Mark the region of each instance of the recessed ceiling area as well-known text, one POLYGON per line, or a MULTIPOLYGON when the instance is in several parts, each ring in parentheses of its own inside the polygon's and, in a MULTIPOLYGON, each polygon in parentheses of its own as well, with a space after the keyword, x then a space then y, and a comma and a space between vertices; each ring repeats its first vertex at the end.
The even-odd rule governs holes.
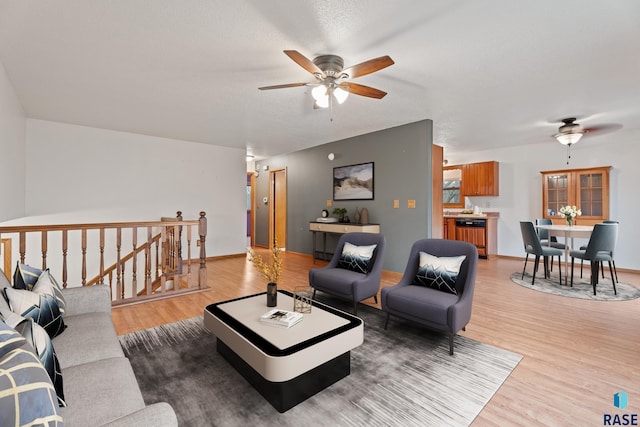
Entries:
POLYGON ((582 126, 617 125, 619 134, 640 131, 640 1, 618 0, 611 2, 586 2, 577 0, 521 2, 498 0, 480 2, 441 0, 378 2, 374 0, 333 1, 194 0, 100 1, 78 0, 55 2, 41 0, 1 1, 0 6, 0 60, 17 93, 26 117, 245 149, 259 158, 294 151, 341 139, 425 119, 434 121, 434 142, 452 150, 475 150, 536 143, 558 144, 553 138, 564 117, 576 117, 582 126), (356 82, 388 92, 382 100, 353 95, 332 110, 314 109, 310 86, 260 92, 259 87, 307 80, 310 75, 282 52, 294 49, 309 58, 328 54, 339 55, 347 66, 388 54, 396 63, 385 70, 358 78, 356 82))

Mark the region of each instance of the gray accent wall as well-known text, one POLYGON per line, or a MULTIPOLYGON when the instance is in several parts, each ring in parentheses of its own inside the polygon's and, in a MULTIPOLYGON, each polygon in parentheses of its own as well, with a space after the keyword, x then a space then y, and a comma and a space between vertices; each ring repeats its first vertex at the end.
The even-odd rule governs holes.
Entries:
MULTIPOLYGON (((268 196, 269 172, 262 169, 267 165, 270 170, 287 168, 287 250, 305 254, 312 254, 312 234, 309 230, 309 223, 319 217, 322 209, 328 209, 330 214, 335 207, 345 207, 352 222, 355 208, 367 208, 369 212, 369 223, 379 223, 387 241, 384 269, 403 273, 412 242, 431 235, 431 196, 432 120, 425 120, 337 141, 296 152, 255 162, 260 172, 256 182, 256 207, 255 244, 262 246, 268 246, 268 204, 264 204, 263 198, 268 196), (374 200, 364 201, 333 201, 333 207, 326 207, 326 201, 333 199, 333 168, 374 161, 374 200), (409 210, 407 202, 411 199, 416 200, 416 207, 409 210), (399 208, 394 210, 393 203, 395 199, 399 200, 399 208), (334 153, 335 158, 332 162, 327 157, 329 153, 334 153)), ((327 235, 327 249, 333 249, 339 235, 327 235)), ((322 246, 320 237, 317 247, 322 246)))

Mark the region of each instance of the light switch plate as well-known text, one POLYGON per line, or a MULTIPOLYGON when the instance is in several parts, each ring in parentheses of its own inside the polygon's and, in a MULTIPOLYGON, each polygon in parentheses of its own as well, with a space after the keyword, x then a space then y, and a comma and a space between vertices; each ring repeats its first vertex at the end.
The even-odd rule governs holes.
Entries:
POLYGON ((326 206, 329 207, 333 206, 332 205, 332 200, 328 199, 326 202, 326 206))
POLYGON ((415 209, 416 205, 416 201, 414 199, 410 199, 409 201, 408 199, 408 208, 411 209, 415 209))
POLYGON ((398 199, 394 199, 393 203, 393 207, 394 209, 398 209, 399 207, 399 201, 398 199))

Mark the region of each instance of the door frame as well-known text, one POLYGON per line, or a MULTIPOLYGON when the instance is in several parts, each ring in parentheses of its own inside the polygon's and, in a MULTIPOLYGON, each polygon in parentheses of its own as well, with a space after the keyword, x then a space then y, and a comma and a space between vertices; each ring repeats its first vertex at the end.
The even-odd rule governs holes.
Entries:
POLYGON ((287 220, 286 222, 287 214, 286 206, 287 196, 287 172, 286 167, 269 170, 269 187, 268 224, 268 236, 269 240, 268 245, 270 249, 273 247, 275 227, 279 224, 276 224, 277 213, 284 216, 284 223, 279 225, 283 227, 284 241, 277 244, 282 248, 286 248, 287 240, 287 220), (276 187, 276 182, 275 178, 277 173, 284 173, 284 188, 276 187), (275 202, 276 197, 284 197, 284 205, 279 207, 275 202))

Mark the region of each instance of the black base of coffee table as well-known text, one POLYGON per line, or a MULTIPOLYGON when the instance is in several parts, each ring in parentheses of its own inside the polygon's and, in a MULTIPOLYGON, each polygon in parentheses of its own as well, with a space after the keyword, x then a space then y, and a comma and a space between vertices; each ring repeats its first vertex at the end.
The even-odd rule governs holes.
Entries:
POLYGON ((283 413, 322 390, 350 374, 350 352, 345 353, 299 376, 284 382, 272 382, 265 379, 223 342, 218 338, 217 343, 217 352, 221 355, 279 412, 283 413))

